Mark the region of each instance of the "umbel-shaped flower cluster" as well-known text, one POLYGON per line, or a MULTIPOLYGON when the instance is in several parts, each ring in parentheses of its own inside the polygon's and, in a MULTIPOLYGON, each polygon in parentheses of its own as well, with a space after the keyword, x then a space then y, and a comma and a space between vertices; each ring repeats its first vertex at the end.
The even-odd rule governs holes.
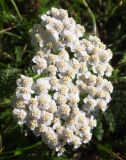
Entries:
POLYGON ((34 81, 32 77, 27 77, 23 75, 17 80, 16 99, 14 106, 13 113, 20 125, 25 124, 37 136, 41 136, 43 142, 47 144, 50 148, 55 149, 60 156, 65 150, 65 145, 71 145, 76 149, 82 144, 88 143, 91 139, 92 135, 92 130, 96 125, 96 120, 94 115, 98 115, 98 111, 100 110, 104 112, 107 108, 107 103, 109 103, 111 99, 110 94, 113 90, 113 87, 110 81, 105 78, 111 76, 112 68, 109 62, 112 57, 112 53, 110 49, 107 49, 105 45, 101 42, 99 38, 94 36, 89 36, 89 38, 83 38, 85 30, 84 27, 76 23, 74 19, 69 17, 67 11, 63 9, 52 8, 47 13, 41 16, 41 24, 36 24, 30 31, 32 42, 36 49, 36 53, 32 60, 34 64, 33 69, 39 76, 34 81))

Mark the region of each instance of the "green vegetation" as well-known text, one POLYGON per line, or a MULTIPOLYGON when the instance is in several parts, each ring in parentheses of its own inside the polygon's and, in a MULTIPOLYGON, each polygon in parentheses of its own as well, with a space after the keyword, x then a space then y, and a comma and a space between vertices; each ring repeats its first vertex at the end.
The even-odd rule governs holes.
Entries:
POLYGON ((126 1, 124 0, 48 0, 0 0, 0 160, 72 160, 126 160, 126 1), (39 22, 39 16, 52 7, 52 6, 67 9, 70 15, 75 18, 75 20, 85 26, 86 30, 90 33, 98 35, 102 40, 113 52, 112 65, 114 69, 111 79, 114 86, 114 91, 112 95, 112 100, 109 108, 105 114, 101 113, 98 119, 98 126, 94 131, 93 138, 88 145, 83 145, 82 147, 75 151, 70 148, 68 150, 62 157, 57 157, 55 153, 47 148, 42 142, 40 138, 36 138, 29 130, 26 137, 26 129, 18 126, 12 116, 12 105, 11 105, 15 90, 16 84, 16 80, 20 74, 32 75, 31 69, 31 60, 34 53, 34 50, 31 45, 30 41, 29 30, 35 23, 39 22))

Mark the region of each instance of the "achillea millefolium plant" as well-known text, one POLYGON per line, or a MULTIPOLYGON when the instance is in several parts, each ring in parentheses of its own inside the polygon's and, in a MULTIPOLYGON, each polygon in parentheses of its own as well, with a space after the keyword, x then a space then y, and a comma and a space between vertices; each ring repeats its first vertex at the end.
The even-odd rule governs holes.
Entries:
POLYGON ((35 54, 32 60, 34 64, 33 64, 32 68, 36 75, 35 77, 29 77, 22 75, 17 81, 16 96, 14 105, 13 114, 19 125, 26 125, 37 136, 41 136, 43 142, 48 145, 48 147, 55 150, 60 156, 65 152, 66 145, 70 145, 76 149, 83 144, 89 143, 92 137, 92 130, 97 124, 97 118, 99 115, 99 110, 105 112, 111 99, 110 93, 113 91, 113 84, 105 77, 110 77, 113 69, 109 63, 112 57, 112 52, 101 41, 98 37, 90 35, 86 38, 85 35, 85 28, 79 24, 76 23, 74 19, 68 16, 68 11, 61 9, 53 8, 41 16, 41 23, 34 25, 30 32, 32 43, 35 47, 35 54))

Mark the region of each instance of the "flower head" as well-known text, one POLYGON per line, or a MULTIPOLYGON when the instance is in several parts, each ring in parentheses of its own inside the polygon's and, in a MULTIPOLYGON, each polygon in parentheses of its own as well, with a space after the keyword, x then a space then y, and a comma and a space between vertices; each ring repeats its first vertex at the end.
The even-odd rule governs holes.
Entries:
POLYGON ((14 105, 13 113, 20 125, 26 124, 33 132, 36 136, 40 135, 42 139, 50 148, 55 149, 60 156, 65 150, 65 145, 68 144, 73 145, 76 150, 82 143, 87 143, 91 140, 92 134, 92 129, 97 125, 95 115, 100 110, 104 112, 107 108, 107 104, 111 100, 110 93, 112 93, 113 89, 112 83, 105 78, 110 76, 112 73, 112 68, 109 62, 112 57, 112 53, 101 41, 97 36, 89 36, 87 39, 83 37, 85 31, 84 27, 76 23, 74 19, 69 17, 67 11, 63 9, 58 9, 53 7, 45 14, 41 16, 41 24, 34 25, 30 31, 32 42, 36 48, 36 53, 32 60, 34 64, 32 68, 40 77, 34 80, 30 77, 22 76, 17 81, 16 98, 16 102, 14 105))

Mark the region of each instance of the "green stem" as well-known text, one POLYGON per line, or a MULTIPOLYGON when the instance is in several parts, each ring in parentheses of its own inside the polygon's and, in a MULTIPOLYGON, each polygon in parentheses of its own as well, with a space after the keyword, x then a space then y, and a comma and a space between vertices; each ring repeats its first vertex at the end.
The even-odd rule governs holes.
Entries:
POLYGON ((4 34, 6 34, 10 36, 12 36, 19 39, 22 39, 22 37, 13 33, 9 32, 4 32, 4 34))
POLYGON ((37 147, 41 145, 43 143, 40 141, 30 146, 28 146, 22 149, 22 151, 26 151, 37 147))
POLYGON ((14 0, 10 0, 16 12, 20 19, 20 20, 24 20, 23 19, 20 13, 14 0))
POLYGON ((95 16, 93 12, 90 8, 86 1, 84 0, 82 0, 83 5, 85 6, 92 20, 93 26, 93 31, 95 35, 98 35, 98 32, 96 22, 95 16))
POLYGON ((99 149, 107 153, 108 154, 112 155, 114 157, 119 160, 124 160, 124 159, 120 157, 117 153, 113 152, 111 149, 104 145, 96 142, 94 142, 94 143, 98 149, 99 149))
POLYGON ((41 75, 35 74, 37 75, 33 76, 34 81, 35 80, 41 77, 41 75))
POLYGON ((30 150, 35 148, 41 145, 43 143, 40 141, 32 145, 28 146, 24 148, 17 148, 17 149, 13 151, 9 151, 4 153, 1 153, 1 158, 0 159, 3 157, 9 156, 7 155, 14 156, 15 158, 15 156, 23 154, 22 153, 22 152, 30 150), (10 155, 10 154, 11 154, 12 155, 10 155))

